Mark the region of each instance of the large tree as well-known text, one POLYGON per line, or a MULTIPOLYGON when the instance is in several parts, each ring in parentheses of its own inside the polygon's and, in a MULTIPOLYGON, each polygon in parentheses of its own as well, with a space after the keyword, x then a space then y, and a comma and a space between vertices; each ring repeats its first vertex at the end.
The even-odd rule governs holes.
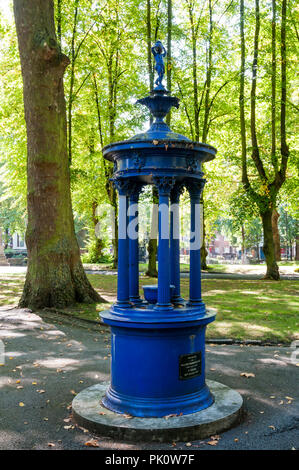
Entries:
POLYGON ((242 183, 247 194, 257 206, 262 220, 264 242, 263 249, 267 263, 266 279, 279 279, 279 272, 275 254, 275 247, 273 233, 273 213, 276 209, 278 194, 286 179, 288 161, 290 153, 287 141, 286 116, 287 92, 287 63, 286 40, 287 0, 282 0, 281 7, 280 48, 281 52, 280 103, 280 120, 276 115, 276 46, 276 0, 272 0, 272 43, 271 66, 271 76, 270 80, 272 92, 271 103, 271 133, 269 158, 267 159, 266 145, 261 145, 262 123, 258 125, 257 106, 257 83, 259 68, 261 16, 260 9, 260 0, 255 0, 255 22, 250 101, 251 161, 247 160, 246 130, 245 119, 245 64, 244 1, 240 0, 240 26, 241 48, 240 91, 240 119, 242 154, 242 183), (280 158, 276 146, 276 125, 280 123, 280 158), (254 175, 250 179, 249 166, 254 175))
POLYGON ((66 109, 63 84, 64 72, 70 61, 62 52, 57 41, 55 30, 53 0, 14 0, 14 11, 18 40, 23 80, 23 91, 27 137, 27 184, 28 222, 26 236, 28 251, 28 269, 23 293, 20 303, 22 307, 39 308, 49 306, 62 307, 76 302, 93 302, 101 299, 91 286, 86 276, 81 262, 78 244, 75 236, 70 189, 70 180, 67 147, 66 109))

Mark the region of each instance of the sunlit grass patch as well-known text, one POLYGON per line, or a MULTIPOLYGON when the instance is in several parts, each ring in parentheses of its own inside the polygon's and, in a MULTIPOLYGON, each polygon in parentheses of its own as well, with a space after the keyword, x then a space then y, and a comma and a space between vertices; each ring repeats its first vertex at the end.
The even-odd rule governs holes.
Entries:
MULTIPOLYGON (((216 321, 209 325, 207 329, 207 338, 257 339, 281 342, 288 342, 299 338, 299 319, 298 315, 299 307, 299 282, 286 280, 278 281, 251 280, 204 279, 202 285, 203 299, 208 307, 216 308, 218 312, 216 321)), ((87 276, 94 287, 109 302, 105 304, 77 304, 64 310, 66 314, 85 319, 99 321, 99 313, 107 308, 115 301, 117 285, 117 275, 92 274, 87 276)), ((25 276, 21 275, 4 275, 0 276, 0 306, 9 305, 17 305, 21 294, 25 276)), ((184 298, 188 298, 189 284, 188 278, 181 278, 181 292, 184 298)), ((142 295, 142 284, 156 284, 158 280, 143 276, 140 280, 140 294, 142 295)))

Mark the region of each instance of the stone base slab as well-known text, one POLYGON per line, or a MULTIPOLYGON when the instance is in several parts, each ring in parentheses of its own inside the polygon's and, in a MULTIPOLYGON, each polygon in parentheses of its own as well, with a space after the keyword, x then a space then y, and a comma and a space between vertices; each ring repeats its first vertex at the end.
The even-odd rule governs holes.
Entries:
POLYGON ((218 382, 207 380, 207 384, 214 396, 215 402, 207 409, 191 414, 166 418, 147 418, 131 417, 108 410, 101 402, 110 383, 104 382, 92 386, 79 393, 74 399, 72 403, 73 416, 76 423, 92 432, 116 439, 138 442, 144 441, 163 442, 181 441, 203 439, 227 430, 240 422, 242 417, 243 403, 242 396, 236 391, 218 382))

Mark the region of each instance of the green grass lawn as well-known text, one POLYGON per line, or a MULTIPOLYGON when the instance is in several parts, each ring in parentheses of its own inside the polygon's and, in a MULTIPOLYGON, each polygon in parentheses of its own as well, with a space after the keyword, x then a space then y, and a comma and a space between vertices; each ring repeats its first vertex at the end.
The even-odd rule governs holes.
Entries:
MULTIPOLYGON (((202 281, 203 289, 203 298, 207 306, 218 309, 216 321, 207 327, 207 338, 257 339, 284 342, 289 342, 295 339, 299 339, 298 327, 299 323, 299 282, 286 280, 279 281, 251 280, 233 280, 211 279, 202 281)), ((24 275, 3 275, 1 276, 0 299, 0 305, 16 305, 22 290, 24 275)), ((88 276, 94 287, 111 303, 115 300, 117 281, 116 276, 92 274, 88 276)), ((109 308, 109 304, 102 304, 84 305, 79 304, 65 309, 65 313, 86 319, 99 320, 99 312, 105 308, 109 308)), ((188 279, 182 278, 181 283, 182 295, 188 299, 188 279)), ((142 276, 139 284, 153 284, 158 280, 142 276)))

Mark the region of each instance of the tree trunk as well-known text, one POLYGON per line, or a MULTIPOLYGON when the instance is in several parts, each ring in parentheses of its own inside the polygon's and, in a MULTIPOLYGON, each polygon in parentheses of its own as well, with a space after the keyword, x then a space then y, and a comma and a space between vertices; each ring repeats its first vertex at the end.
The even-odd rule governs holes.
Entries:
POLYGON ((72 116, 73 102, 74 98, 73 94, 75 78, 75 63, 76 59, 75 48, 75 42, 77 30, 78 10, 79 0, 75 0, 74 20, 73 27, 71 45, 71 58, 70 65, 71 69, 70 74, 70 84, 68 106, 68 150, 69 166, 72 162, 72 116))
POLYGON ((262 219, 264 242, 263 249, 266 260, 267 269, 265 279, 279 280, 280 276, 279 277, 279 272, 275 257, 275 250, 273 237, 272 226, 272 211, 269 209, 261 214, 262 219))
MULTIPOLYGON (((147 0, 147 13, 146 18, 147 40, 147 51, 148 73, 150 89, 151 91, 154 87, 154 73, 152 65, 152 53, 151 49, 152 45, 151 42, 152 34, 151 11, 151 1, 147 0)), ((152 277, 158 277, 156 260, 157 252, 157 238, 150 238, 147 248, 148 253, 149 257, 148 262, 148 267, 145 275, 152 277)), ((153 204, 158 204, 158 197, 157 190, 154 186, 152 189, 152 198, 153 204)), ((151 224, 152 228, 151 232, 153 232, 154 220, 154 212, 153 210, 151 224)), ((153 121, 152 115, 150 117, 150 125, 153 121)), ((168 66, 167 68, 167 83, 168 81, 168 66)), ((171 35, 170 40, 171 42, 171 35)), ((169 21, 169 15, 168 18, 169 21)))
POLYGON ((299 261, 299 235, 297 235, 296 238, 296 244, 295 259, 297 261, 299 261))
MULTIPOLYGON (((158 276, 156 259, 157 255, 157 235, 156 231, 157 221, 157 216, 156 212, 153 206, 151 225, 151 231, 150 238, 147 249, 149 256, 148 264, 148 268, 146 274, 151 277, 156 277, 158 276)), ((157 188, 153 185, 152 192, 152 198, 153 204, 157 206, 159 201, 157 188)))
POLYGON ((242 225, 241 230, 242 241, 241 250, 241 258, 242 264, 245 264, 245 232, 244 225, 242 225))
POLYGON ((92 262, 100 262, 101 259, 103 255, 102 251, 103 251, 104 247, 104 243, 102 239, 97 236, 96 229, 98 222, 99 224, 99 219, 96 212, 98 206, 98 202, 95 199, 92 204, 92 215, 93 227, 92 234, 94 237, 93 253, 94 261, 92 262))
MULTIPOLYGON (((117 216, 118 212, 117 201, 117 194, 110 179, 112 178, 113 174, 113 170, 112 165, 103 158, 103 164, 105 173, 106 183, 105 187, 107 195, 112 206, 114 210, 114 223, 115 231, 114 236, 112 240, 113 252, 113 268, 117 268, 118 260, 118 223, 117 216)), ((93 80, 95 96, 96 110, 97 108, 98 126, 101 146, 103 149, 104 145, 101 113, 99 101, 98 87, 96 77, 93 73, 93 80)), ((112 133, 114 133, 114 128, 112 128, 112 133)))
POLYGON ((281 261, 281 255, 280 238, 278 226, 278 220, 280 216, 280 215, 277 211, 277 209, 274 209, 272 215, 272 226, 273 236, 275 251, 275 257, 276 261, 281 261))
MULTIPOLYGON (((171 56, 172 34, 172 0, 168 0, 167 3, 167 89, 170 93, 171 91, 171 82, 172 66, 171 62, 172 58, 171 56)), ((166 122, 168 126, 170 125, 171 117, 171 110, 166 117, 166 122)))
POLYGON ((203 228, 202 233, 203 235, 202 246, 200 250, 201 264, 201 269, 204 270, 208 270, 208 266, 206 261, 207 255, 208 257, 208 252, 206 248, 206 235, 205 226, 204 207, 204 202, 203 195, 201 201, 201 202, 203 214, 202 215, 202 220, 203 228))
POLYGON ((57 37, 60 45, 61 45, 62 33, 61 22, 62 24, 62 0, 57 0, 57 13, 56 17, 57 27, 57 37))
POLYGON ((28 269, 20 306, 32 308, 55 307, 61 308, 76 302, 94 302, 102 299, 89 283, 81 262, 79 248, 75 235, 70 192, 70 179, 67 150, 66 111, 63 83, 63 76, 70 59, 62 54, 55 33, 53 0, 14 0, 14 10, 22 70, 24 103, 27 132, 27 184, 28 222, 26 234, 26 241, 28 252, 28 269))
POLYGON ((208 134, 208 123, 211 105, 210 107, 210 93, 212 73, 212 50, 213 28, 213 17, 212 4, 211 0, 209 0, 209 25, 208 42, 207 61, 206 70, 207 68, 206 75, 206 89, 204 105, 204 118, 202 136, 202 143, 206 143, 207 138, 208 134))

